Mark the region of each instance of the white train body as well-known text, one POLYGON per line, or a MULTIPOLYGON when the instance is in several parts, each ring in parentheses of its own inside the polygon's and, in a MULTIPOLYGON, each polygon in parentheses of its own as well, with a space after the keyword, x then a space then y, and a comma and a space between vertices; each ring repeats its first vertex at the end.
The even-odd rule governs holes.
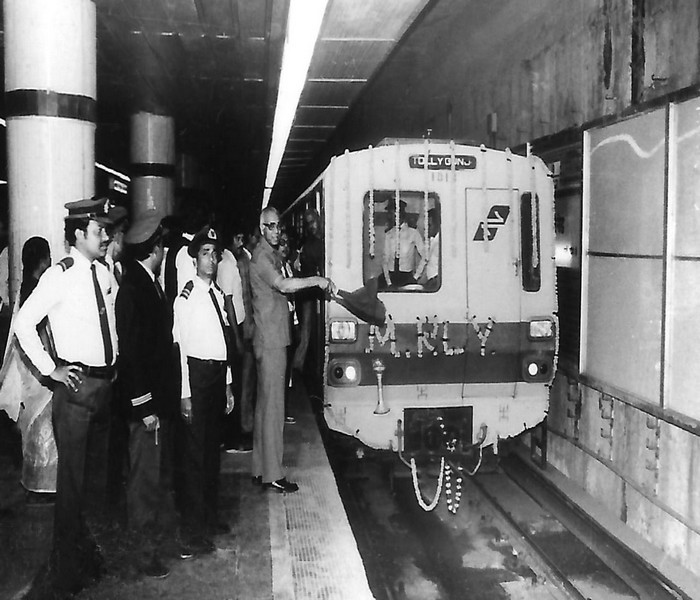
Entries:
MULTIPOLYGON (((460 452, 516 435, 540 423, 547 413, 549 388, 555 372, 557 336, 554 249, 553 182, 542 160, 479 147, 424 140, 391 140, 376 147, 337 156, 292 208, 297 212, 312 204, 320 208, 324 225, 326 274, 343 290, 356 290, 376 278, 389 321, 382 327, 372 327, 335 302, 325 303, 324 416, 329 427, 357 438, 372 448, 443 454, 446 450, 460 452), (439 241, 430 242, 439 250, 438 278, 428 282, 426 272, 407 284, 387 286, 383 274, 385 238, 398 217, 389 210, 398 200, 406 203, 407 223, 421 238, 424 256, 431 250, 426 241, 432 237, 426 215, 433 208, 440 213, 439 241)), ((415 251, 416 270, 420 269, 421 252, 415 251)))

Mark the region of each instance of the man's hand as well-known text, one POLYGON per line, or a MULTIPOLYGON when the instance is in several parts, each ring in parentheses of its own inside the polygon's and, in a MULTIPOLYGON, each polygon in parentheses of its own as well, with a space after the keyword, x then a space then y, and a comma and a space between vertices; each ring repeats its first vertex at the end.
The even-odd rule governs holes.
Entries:
POLYGON ((181 414, 186 423, 191 424, 192 420, 192 406, 191 397, 186 397, 181 399, 181 414))
POLYGON ((328 281, 328 286, 327 291, 330 295, 332 299, 336 297, 338 292, 338 288, 336 284, 329 278, 328 281))
POLYGON ((233 409, 235 404, 235 400, 231 384, 226 384, 226 399, 227 397, 226 413, 227 415, 231 413, 233 409))
POLYGON ((145 426, 147 432, 151 432, 156 430, 160 428, 159 419, 156 415, 148 415, 142 419, 145 426))
POLYGON ((57 366, 49 376, 53 380, 64 385, 73 392, 77 392, 82 382, 82 373, 79 366, 73 365, 66 365, 64 366, 57 366))

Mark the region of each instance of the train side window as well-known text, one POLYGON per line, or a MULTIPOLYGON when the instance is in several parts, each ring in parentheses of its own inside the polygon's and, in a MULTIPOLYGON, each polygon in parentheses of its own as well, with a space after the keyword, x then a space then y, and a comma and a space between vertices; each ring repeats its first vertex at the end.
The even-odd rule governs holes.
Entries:
POLYGON ((521 246, 522 268, 522 285, 524 291, 531 292, 539 291, 541 286, 540 241, 539 199, 536 194, 527 192, 521 195, 520 215, 521 219, 521 246))
POLYGON ((441 285, 440 203, 436 194, 415 191, 399 191, 397 215, 397 192, 394 190, 373 190, 365 194, 363 206, 363 280, 365 284, 376 278, 378 291, 401 292, 435 292, 441 285))

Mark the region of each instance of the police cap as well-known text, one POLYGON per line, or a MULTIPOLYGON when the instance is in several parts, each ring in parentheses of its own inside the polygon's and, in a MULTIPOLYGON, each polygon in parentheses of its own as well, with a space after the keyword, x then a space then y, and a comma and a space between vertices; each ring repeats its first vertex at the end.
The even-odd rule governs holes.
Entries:
POLYGON ((161 216, 155 212, 151 212, 141 217, 133 223, 125 234, 124 239, 125 243, 133 246, 150 242, 162 235, 161 216))
POLYGON ((195 258, 197 255, 201 246, 208 243, 215 245, 217 251, 221 251, 220 242, 216 232, 211 226, 206 226, 195 234, 188 246, 188 253, 191 257, 195 258))
POLYGON ((109 216, 110 202, 107 198, 91 198, 87 199, 83 199, 67 203, 64 205, 68 212, 65 219, 89 219, 106 223, 112 222, 109 216))
POLYGON ((110 221, 112 225, 116 226, 122 224, 127 220, 128 216, 128 211, 125 207, 121 206, 114 205, 110 205, 107 212, 110 221))

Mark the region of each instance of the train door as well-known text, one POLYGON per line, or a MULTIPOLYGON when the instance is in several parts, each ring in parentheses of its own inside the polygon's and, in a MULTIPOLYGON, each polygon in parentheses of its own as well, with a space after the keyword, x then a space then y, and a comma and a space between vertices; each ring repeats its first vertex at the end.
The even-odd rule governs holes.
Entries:
POLYGON ((516 323, 520 321, 520 293, 517 209, 512 199, 518 196, 515 190, 477 188, 479 189, 466 189, 466 234, 467 271, 466 275, 468 318, 474 324, 486 325, 489 319, 502 323, 516 323))

